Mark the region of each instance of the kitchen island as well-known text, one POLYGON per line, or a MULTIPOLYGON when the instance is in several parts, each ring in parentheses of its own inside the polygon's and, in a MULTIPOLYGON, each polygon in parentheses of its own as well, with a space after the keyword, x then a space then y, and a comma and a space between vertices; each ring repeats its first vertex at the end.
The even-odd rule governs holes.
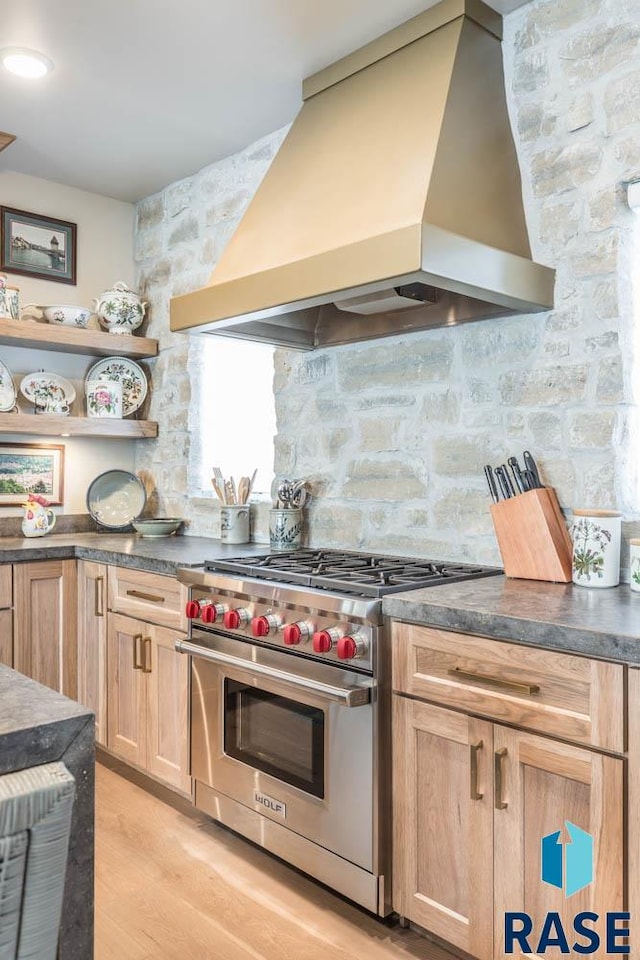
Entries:
POLYGON ((59 943, 59 960, 88 960, 93 954, 94 780, 94 716, 88 709, 0 664, 0 776, 43 764, 61 760, 73 776, 76 784, 59 943))

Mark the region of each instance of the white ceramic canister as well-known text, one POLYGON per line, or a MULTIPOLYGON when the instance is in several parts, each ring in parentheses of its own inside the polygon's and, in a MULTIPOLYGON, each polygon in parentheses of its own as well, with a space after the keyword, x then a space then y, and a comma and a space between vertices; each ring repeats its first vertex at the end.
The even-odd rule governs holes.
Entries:
POLYGON ((621 513, 612 510, 588 509, 575 509, 573 513, 572 535, 573 543, 573 583, 583 586, 601 588, 614 586, 619 583, 621 534, 621 513))
POLYGON ((630 539, 629 543, 630 547, 630 563, 629 567, 630 573, 630 590, 640 592, 640 539, 630 539))
POLYGON ((301 508, 275 509, 270 510, 269 521, 270 547, 272 551, 282 551, 299 549, 301 545, 303 524, 301 508))
POLYGON ((108 380, 90 380, 86 385, 87 414, 89 417, 122 419, 123 415, 123 386, 121 382, 108 380))
POLYGON ((240 505, 222 505, 220 510, 221 524, 221 543, 242 544, 250 542, 250 509, 248 504, 240 505))

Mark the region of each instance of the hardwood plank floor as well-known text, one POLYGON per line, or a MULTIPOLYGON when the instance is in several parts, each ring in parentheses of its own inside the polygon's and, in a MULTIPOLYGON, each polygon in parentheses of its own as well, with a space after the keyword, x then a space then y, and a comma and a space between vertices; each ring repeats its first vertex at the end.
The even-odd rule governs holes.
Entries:
POLYGON ((315 960, 451 960, 450 955, 412 931, 383 924, 203 816, 186 816, 98 763, 97 769, 96 826, 96 960, 315 960))

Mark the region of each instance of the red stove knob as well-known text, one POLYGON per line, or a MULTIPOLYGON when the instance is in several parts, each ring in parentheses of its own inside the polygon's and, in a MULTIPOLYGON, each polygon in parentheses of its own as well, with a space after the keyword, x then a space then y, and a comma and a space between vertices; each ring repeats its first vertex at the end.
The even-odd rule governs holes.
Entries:
POLYGON ((186 617, 189 619, 195 619, 199 618, 200 614, 200 603, 195 600, 191 600, 186 603, 186 617))
POLYGON ((280 628, 282 622, 280 617, 270 614, 252 618, 251 627, 252 635, 257 638, 265 637, 272 633, 277 632, 280 628))
POLYGON ((202 609, 201 618, 204 623, 215 623, 223 617, 224 613, 226 613, 228 609, 227 605, 213 603, 209 603, 202 609))
POLYGON ((225 627, 229 629, 237 629, 242 626, 243 626, 249 621, 250 617, 249 611, 243 608, 239 608, 226 611, 223 616, 223 622, 225 627))
POLYGON ((334 641, 338 639, 339 635, 337 630, 330 628, 332 629, 322 630, 313 634, 313 649, 315 653, 329 653, 333 647, 334 641))
POLYGON ((313 629, 313 625, 305 621, 300 621, 287 625, 284 629, 284 645, 299 645, 307 640, 313 629))
POLYGON ((355 636, 346 636, 339 638, 337 646, 337 655, 340 660, 349 660, 358 658, 364 655, 366 651, 366 643, 363 637, 357 635, 355 636))

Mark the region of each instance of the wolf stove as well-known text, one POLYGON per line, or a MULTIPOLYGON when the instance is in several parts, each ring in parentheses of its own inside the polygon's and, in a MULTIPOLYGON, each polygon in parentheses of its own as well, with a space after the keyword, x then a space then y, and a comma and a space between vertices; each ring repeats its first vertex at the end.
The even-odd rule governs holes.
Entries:
POLYGON ((390 912, 389 856, 390 840, 390 640, 382 615, 382 598, 390 593, 498 574, 495 568, 341 551, 311 549, 214 560, 205 564, 204 571, 179 570, 179 579, 191 586, 187 612, 190 623, 189 639, 176 641, 176 650, 192 657, 191 752, 196 807, 381 917, 390 912))

